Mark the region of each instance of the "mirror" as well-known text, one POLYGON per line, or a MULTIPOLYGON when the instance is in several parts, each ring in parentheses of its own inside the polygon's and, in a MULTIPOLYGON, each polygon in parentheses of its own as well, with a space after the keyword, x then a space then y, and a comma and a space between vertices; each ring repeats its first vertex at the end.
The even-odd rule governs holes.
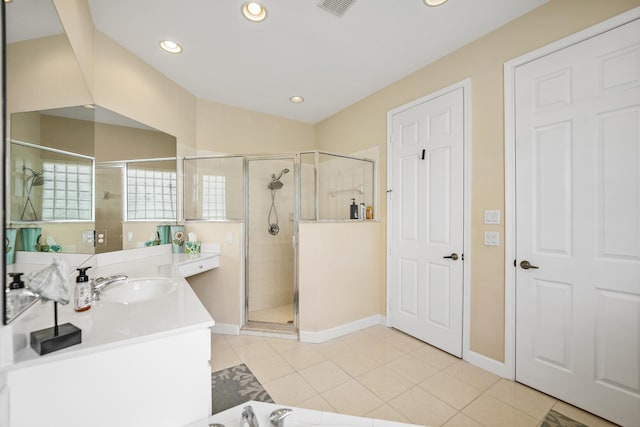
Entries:
MULTIPOLYGON (((165 221, 165 217, 136 216, 135 220, 125 216, 127 190, 125 174, 118 182, 97 171, 120 161, 120 172, 125 172, 133 160, 159 164, 158 158, 174 165, 162 164, 160 173, 176 174, 176 138, 101 107, 85 108, 76 104, 92 104, 92 96, 85 82, 92 78, 84 76, 51 1, 25 0, 10 3, 6 8, 5 73, 6 84, 7 124, 6 156, 3 160, 8 168, 4 196, 7 207, 5 228, 9 237, 14 233, 10 228, 41 229, 26 232, 33 240, 40 236, 34 251, 59 251, 78 255, 65 255, 73 258, 72 265, 79 265, 94 253, 105 252, 144 245, 149 236, 148 230, 165 221), (60 218, 49 211, 59 202, 45 200, 42 195, 45 189, 51 190, 51 172, 45 172, 44 158, 52 158, 66 165, 82 159, 92 164, 91 181, 83 181, 84 187, 89 186, 91 191, 78 196, 78 202, 89 215, 75 218, 73 213, 60 218), (16 152, 30 150, 27 157, 12 167, 11 150, 14 144, 16 152), (94 247, 94 230, 106 230, 106 238, 102 247, 94 247), (54 244, 47 245, 46 236, 52 236, 54 244), (37 15, 44 19, 32 19, 37 15), (85 202, 92 199, 88 207, 85 202)), ((33 265, 8 264, 5 257, 5 271, 28 271, 33 265)), ((23 249, 18 232, 12 245, 5 240, 5 249, 23 249)), ((65 184, 79 179, 66 173, 65 184)), ((5 309, 4 324, 16 316, 8 316, 5 309)), ((175 180, 169 187, 175 195, 175 180)), ((175 203, 171 220, 175 221, 175 203)), ((13 311, 18 315, 23 310, 19 308, 13 311)), ((65 187, 65 198, 71 196, 65 187)), ((5 275, 5 289, 9 288, 5 275)), ((54 181, 53 192, 58 187, 54 181)))
POLYGON ((149 236, 136 236, 135 231, 154 230, 160 221, 176 221, 176 138, 98 106, 77 106, 57 109, 11 114, 11 129, 9 195, 10 227, 22 230, 36 227, 41 230, 40 238, 33 247, 23 247, 19 238, 15 249, 20 250, 94 254, 142 246, 149 236), (123 229, 133 228, 130 233, 123 240, 123 229), (145 226, 139 224, 128 226, 129 222, 151 222, 145 226), (94 240, 93 229, 100 231, 94 240))

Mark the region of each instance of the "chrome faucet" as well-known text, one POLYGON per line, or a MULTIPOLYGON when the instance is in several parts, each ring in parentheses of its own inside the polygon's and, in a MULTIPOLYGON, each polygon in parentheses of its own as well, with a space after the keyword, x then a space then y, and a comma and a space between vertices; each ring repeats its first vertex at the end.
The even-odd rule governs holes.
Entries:
POLYGON ((292 410, 288 408, 281 408, 273 411, 270 415, 270 421, 273 426, 278 427, 284 427, 285 418, 292 414, 292 410))
POLYGON ((251 406, 245 406, 242 412, 242 426, 245 427, 259 427, 259 425, 258 421, 255 416, 255 415, 251 406))
POLYGON ((111 276, 107 277, 100 277, 92 280, 91 285, 92 297, 94 301, 99 301, 101 293, 107 286, 117 282, 122 282, 128 280, 128 276, 124 274, 120 274, 111 276))

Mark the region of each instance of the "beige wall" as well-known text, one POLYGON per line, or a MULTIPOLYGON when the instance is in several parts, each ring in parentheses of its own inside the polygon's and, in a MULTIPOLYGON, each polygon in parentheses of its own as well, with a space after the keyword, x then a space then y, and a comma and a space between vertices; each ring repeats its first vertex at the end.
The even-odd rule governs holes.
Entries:
POLYGON ((370 268, 377 257, 378 249, 381 245, 379 229, 384 228, 383 224, 371 221, 354 223, 301 223, 299 229, 299 329, 305 332, 319 332, 380 314, 379 290, 385 281, 377 273, 375 268, 370 268))
POLYGON ((101 123, 95 123, 95 154, 96 162, 142 159, 176 157, 176 138, 171 135, 164 133, 150 130, 119 126, 101 123))
MULTIPOLYGON (((625 11, 640 4, 639 0, 552 0, 544 5, 385 88, 317 125, 317 145, 319 149, 334 151, 354 151, 374 145, 380 147, 380 153, 386 153, 386 113, 395 108, 467 78, 471 78, 471 260, 471 350, 499 361, 504 361, 504 247, 485 247, 482 243, 483 232, 489 229, 483 225, 483 211, 487 209, 499 209, 504 213, 503 114, 503 64, 507 61, 625 11)), ((382 154, 379 166, 380 213, 382 218, 386 217, 386 201, 384 194, 386 179, 386 155, 382 154)), ((379 248, 381 260, 386 247, 384 238, 379 248)), ((504 227, 499 229, 504 237, 504 227)))
POLYGON ((87 104, 93 102, 89 91, 84 82, 83 76, 67 38, 64 34, 44 38, 14 43, 7 45, 7 113, 32 111, 87 104))
POLYGON ((295 152, 315 149, 315 126, 266 114, 246 110, 230 106, 199 99, 197 103, 197 122, 196 120, 198 154, 222 153, 243 154, 272 153, 280 153, 295 152))
POLYGON ((244 253, 242 245, 243 224, 230 222, 209 223, 203 222, 190 222, 185 225, 185 232, 194 232, 202 243, 221 243, 220 267, 211 271, 192 276, 187 279, 205 307, 214 318, 217 324, 240 325, 241 315, 241 283, 243 264, 242 257, 244 253), (232 243, 226 243, 227 233, 231 233, 232 243))

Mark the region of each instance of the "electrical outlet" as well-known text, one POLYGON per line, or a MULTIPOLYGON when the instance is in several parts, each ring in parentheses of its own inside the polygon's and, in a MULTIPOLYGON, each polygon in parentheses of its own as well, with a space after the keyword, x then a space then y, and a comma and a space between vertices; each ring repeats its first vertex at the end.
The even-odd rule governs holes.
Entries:
POLYGON ((500 232, 496 232, 492 231, 491 232, 487 231, 488 232, 484 232, 484 245, 489 246, 500 246, 500 232))
POLYGON ((134 240, 134 233, 133 231, 129 231, 128 233, 127 231, 127 241, 129 242, 133 242, 134 240))
POLYGON ((231 232, 227 232, 225 238, 225 240, 227 244, 232 244, 233 242, 233 234, 231 232))
POLYGON ((95 245, 96 247, 101 246, 106 246, 107 244, 107 231, 105 230, 96 230, 95 233, 96 237, 95 238, 95 245))

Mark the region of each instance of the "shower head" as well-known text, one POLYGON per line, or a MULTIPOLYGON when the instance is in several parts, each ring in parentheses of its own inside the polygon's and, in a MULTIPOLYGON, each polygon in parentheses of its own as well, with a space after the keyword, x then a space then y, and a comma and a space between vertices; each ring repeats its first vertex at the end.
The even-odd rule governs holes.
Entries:
POLYGON ((278 190, 282 188, 284 184, 279 180, 282 176, 290 171, 287 167, 280 172, 280 174, 276 177, 275 173, 271 175, 272 181, 268 184, 268 188, 272 190, 278 190))
POLYGON ((25 166, 23 166, 23 172, 29 172, 32 174, 26 179, 32 179, 31 186, 42 186, 44 183, 44 170, 37 172, 32 169, 25 166))
POLYGON ((276 181, 280 179, 283 175, 291 171, 287 168, 284 168, 276 178, 275 174, 272 174, 272 180, 276 181))

